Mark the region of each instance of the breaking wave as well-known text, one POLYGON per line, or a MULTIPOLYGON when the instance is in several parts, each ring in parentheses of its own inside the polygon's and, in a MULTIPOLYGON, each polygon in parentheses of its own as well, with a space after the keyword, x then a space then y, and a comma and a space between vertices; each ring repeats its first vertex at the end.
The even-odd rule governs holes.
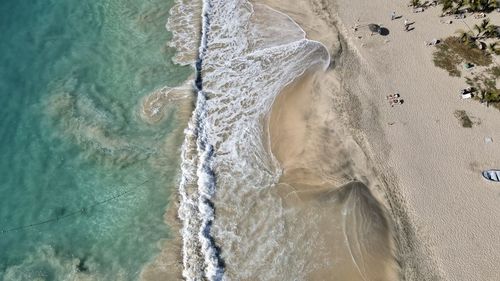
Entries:
POLYGON ((202 2, 197 0, 193 1, 187 0, 176 0, 174 5, 170 11, 170 16, 165 27, 172 32, 172 40, 169 41, 169 46, 176 49, 176 54, 173 59, 177 64, 186 65, 192 64, 196 60, 200 39, 201 20, 200 13, 201 15, 202 2))
MULTIPOLYGON (((242 234, 260 233, 267 237, 255 237, 255 243, 274 234, 278 236, 284 227, 278 218, 282 215, 282 208, 268 197, 262 198, 262 191, 267 190, 277 182, 280 176, 279 165, 270 152, 265 135, 264 121, 275 98, 283 88, 310 68, 319 66, 326 69, 330 62, 330 56, 326 48, 321 43, 306 39, 304 31, 289 17, 264 5, 253 5, 245 0, 203 0, 201 14, 201 35, 196 64, 196 77, 197 103, 186 131, 182 152, 179 216, 183 224, 182 233, 183 277, 187 280, 228 280, 239 275, 237 279, 248 277, 252 268, 238 257, 242 254, 259 255, 258 259, 252 259, 260 266, 273 260, 275 242, 260 245, 257 251, 250 245, 244 245, 242 234), (261 207, 267 205, 268 209, 257 217, 249 218, 246 214, 257 205, 261 207), (240 233, 236 225, 255 229, 246 229, 240 233), (246 219, 247 225, 241 224, 246 219), (225 268, 226 262, 230 267, 225 268)), ((198 3, 179 0, 173 13, 187 13, 197 11, 198 3)), ((183 40, 190 35, 175 34, 173 38, 181 38, 174 45, 183 52, 192 49, 192 41, 183 40)), ((183 18, 188 19, 195 15, 183 14, 183 18)), ((283 268, 275 268, 273 274, 283 268)), ((187 25, 191 36, 193 30, 187 25)), ((172 31, 172 20, 168 25, 172 31)))

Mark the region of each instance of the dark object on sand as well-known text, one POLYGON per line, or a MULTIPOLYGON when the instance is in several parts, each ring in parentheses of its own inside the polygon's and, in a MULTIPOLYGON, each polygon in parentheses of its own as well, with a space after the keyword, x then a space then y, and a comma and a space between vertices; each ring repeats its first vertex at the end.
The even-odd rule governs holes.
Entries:
POLYGON ((442 42, 441 41, 441 40, 434 38, 434 39, 428 42, 425 42, 425 45, 428 46, 434 46, 442 42))
POLYGON ((485 42, 479 41, 476 42, 477 47, 481 50, 486 50, 487 46, 485 42))
POLYGON ((389 33, 390 33, 388 29, 384 27, 380 27, 379 32, 380 35, 385 36, 389 35, 389 33))
POLYGON ((466 93, 471 93, 475 91, 475 88, 473 87, 466 87, 468 88, 464 88, 460 90, 460 92, 461 94, 466 93))
POLYGON ((368 26, 369 30, 373 33, 377 33, 383 36, 385 36, 389 34, 389 30, 386 28, 376 24, 368 24, 368 26))
POLYGON ((370 31, 375 33, 379 33, 381 27, 379 25, 375 24, 368 24, 368 27, 370 31))
POLYGON ((475 66, 473 65, 475 64, 470 63, 466 62, 468 63, 464 63, 463 66, 465 69, 469 69, 475 66))
POLYGON ((500 182, 500 170, 486 170, 482 172, 483 177, 488 180, 491 181, 496 182, 500 182))

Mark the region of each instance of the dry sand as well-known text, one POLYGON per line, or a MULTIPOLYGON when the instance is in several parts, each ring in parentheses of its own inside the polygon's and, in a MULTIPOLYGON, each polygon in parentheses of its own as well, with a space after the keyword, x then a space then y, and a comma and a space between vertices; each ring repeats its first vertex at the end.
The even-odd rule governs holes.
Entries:
MULTIPOLYGON (((495 153, 500 147, 500 111, 480 105, 477 101, 459 99, 458 90, 466 86, 464 79, 450 77, 445 71, 435 67, 432 61, 433 48, 425 46, 424 42, 451 35, 458 29, 468 28, 463 21, 440 25, 439 8, 430 8, 422 13, 414 14, 404 1, 374 0, 370 1, 354 0, 333 2, 325 0, 303 0, 297 1, 268 0, 260 1, 288 14, 306 30, 309 38, 324 42, 336 55, 335 69, 323 74, 308 75, 285 91, 276 101, 270 120, 271 147, 284 169, 283 182, 303 188, 333 183, 337 184, 356 178, 367 184, 375 195, 389 210, 395 225, 399 262, 404 280, 498 280, 498 266, 500 262, 500 186, 482 180, 480 172, 484 169, 500 167, 500 157, 495 153), (465 110, 476 123, 472 128, 463 128, 454 115, 455 110, 465 110), (377 35, 371 36, 365 25, 369 23, 381 24, 389 29, 390 34, 384 37, 377 35), (394 107, 389 106, 385 96, 399 92, 405 103, 394 107), (345 43, 340 53, 333 43, 337 26, 345 43), (409 32, 403 32, 403 22, 406 17, 415 29, 409 32), (404 17, 393 21, 389 20, 392 10, 404 17), (492 137, 493 143, 485 143, 484 137, 492 137), (352 28, 356 23, 361 26, 356 32, 352 28), (350 159, 341 163, 337 159, 350 159)), ((495 14, 492 22, 499 23, 499 16, 495 14)), ((477 20, 466 19, 470 27, 477 20)))

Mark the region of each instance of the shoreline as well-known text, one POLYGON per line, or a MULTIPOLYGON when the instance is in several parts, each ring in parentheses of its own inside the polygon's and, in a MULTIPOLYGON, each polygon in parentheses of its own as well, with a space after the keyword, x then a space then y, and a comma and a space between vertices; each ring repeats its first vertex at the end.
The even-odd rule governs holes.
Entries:
MULTIPOLYGON (((382 217, 390 218, 386 210, 377 211, 378 206, 389 206, 382 183, 368 154, 367 147, 362 134, 354 124, 359 117, 356 112, 361 104, 355 95, 347 95, 342 91, 343 81, 339 79, 339 67, 347 57, 343 40, 336 44, 328 43, 333 60, 327 72, 310 70, 305 74, 297 78, 278 95, 269 114, 269 125, 271 150, 281 165, 283 173, 277 189, 287 208, 296 208, 315 209, 316 200, 324 196, 335 198, 330 204, 337 205, 345 211, 347 205, 340 199, 344 191, 350 184, 360 181, 368 187, 366 196, 371 199, 366 201, 361 197, 354 197, 366 205, 367 210, 363 210, 353 218, 338 219, 332 214, 331 223, 337 220, 342 224, 356 224, 356 220, 366 219, 370 213, 375 213, 382 217)), ((367 248, 378 249, 361 255, 374 255, 379 257, 369 262, 362 260, 366 271, 382 280, 398 280, 399 273, 397 269, 398 253, 396 245, 398 238, 393 236, 394 226, 388 221, 388 229, 384 230, 373 228, 369 232, 378 239, 376 243, 359 233, 350 233, 367 248)), ((348 272, 327 270, 313 273, 310 280, 323 280, 332 274, 342 275, 345 280, 364 280, 363 270, 359 269, 348 272)), ((303 6, 300 11, 283 9, 289 15, 302 27, 320 25, 317 16, 306 13, 303 6)), ((349 251, 345 253, 336 252, 327 259, 334 261, 346 254, 353 260, 355 265, 359 262, 359 256, 349 251)), ((343 238, 326 235, 322 238, 339 243, 345 238, 348 245, 352 243, 348 237, 343 238)), ((330 38, 323 38, 321 31, 317 30, 317 34, 324 40, 332 42, 341 38, 343 34, 335 34, 330 38)), ((264 1, 278 10, 284 7, 278 1, 264 1)), ((337 28, 333 24, 335 19, 330 17, 330 24, 323 23, 323 33, 325 28, 337 28)), ((333 233, 326 228, 319 233, 333 233)), ((317 36, 308 39, 322 41, 317 36)), ((351 266, 344 263, 342 268, 351 266)), ((305 29, 308 36, 310 30, 305 29)))
MULTIPOLYGON (((380 167, 384 160, 374 153, 373 143, 368 140, 370 136, 376 136, 380 145, 382 155, 390 152, 383 147, 389 146, 382 126, 379 114, 380 107, 365 103, 362 96, 347 89, 347 85, 354 83, 365 63, 360 53, 351 45, 347 36, 341 29, 340 19, 335 12, 335 5, 312 7, 317 17, 321 17, 320 21, 328 23, 322 28, 323 33, 328 33, 328 28, 339 29, 340 45, 337 52, 331 50, 333 68, 326 73, 316 74, 322 77, 313 91, 323 98, 323 105, 329 102, 331 106, 335 106, 336 110, 323 109, 324 113, 336 116, 338 120, 333 121, 341 123, 329 128, 334 131, 340 130, 341 134, 330 133, 330 137, 338 137, 338 146, 346 146, 347 150, 340 153, 344 158, 351 158, 348 165, 361 166, 349 170, 343 179, 344 184, 353 179, 363 179, 380 204, 384 205, 394 224, 393 238, 396 244, 395 261, 400 264, 399 275, 404 280, 423 280, 436 279, 439 269, 426 259, 429 255, 429 251, 416 235, 414 226, 408 215, 406 200, 399 190, 396 176, 391 169, 380 167), (364 130, 362 123, 369 119, 371 124, 370 131, 364 130), (333 93, 328 93, 329 87, 337 90, 332 99, 327 98, 333 93)), ((307 22, 310 18, 287 6, 290 10, 284 9, 304 28, 311 39, 320 41, 326 39, 314 33, 322 33, 304 27, 312 23, 304 24, 301 20, 307 22)), ((290 86, 280 93, 277 102, 284 95, 290 95, 293 91, 290 86)), ((278 1, 267 1, 267 4, 275 5, 277 9, 285 7, 278 1)), ((274 114, 281 105, 274 103, 270 115, 274 114)), ((342 181, 337 180, 337 186, 341 185, 342 181)), ((309 5, 308 1, 302 1, 305 5, 309 5)), ((330 161, 330 165, 340 164, 330 161)), ((288 180, 285 174, 282 181, 288 180)), ((339 156, 339 150, 333 153, 339 156)), ((281 162, 285 170, 287 165, 281 162)), ((316 106, 322 105, 316 101, 316 106)), ((304 79, 298 76, 297 80, 304 79)))
MULTIPOLYGON (((158 241, 158 252, 141 270, 138 280, 145 281, 178 280, 183 280, 182 273, 182 237, 181 233, 182 227, 182 223, 178 216, 179 200, 178 183, 176 180, 171 187, 164 187, 174 191, 169 198, 163 217, 164 224, 169 228, 169 237, 158 241)), ((169 100, 161 104, 165 107, 176 107, 179 124, 185 124, 185 126, 179 126, 173 131, 172 138, 164 145, 170 147, 176 147, 174 143, 182 143, 184 136, 184 131, 188 124, 194 109, 194 98, 187 93, 193 92, 187 88, 181 88, 181 91, 186 94, 180 98, 169 100)), ((177 155, 177 162, 181 161, 180 147, 177 155)), ((180 178, 180 170, 176 176, 180 178)))
MULTIPOLYGON (((477 104, 454 99, 446 92, 456 92, 464 83, 432 65, 432 48, 423 46, 425 40, 453 34, 450 30, 457 27, 441 25, 433 30, 437 8, 414 16, 404 3, 393 3, 390 10, 381 0, 365 3, 361 0, 328 2, 320 0, 301 0, 292 5, 285 0, 256 0, 250 2, 264 4, 292 18, 306 33, 308 39, 317 41, 327 47, 333 61, 327 71, 307 71, 282 89, 265 118, 263 140, 282 168, 282 175, 274 190, 265 195, 280 200, 287 214, 283 218, 284 224, 293 225, 299 221, 304 233, 286 229, 290 244, 309 232, 315 234, 335 255, 326 251, 314 256, 314 246, 302 255, 310 257, 306 264, 320 266, 307 275, 310 280, 322 280, 334 273, 347 280, 364 280, 366 272, 383 280, 469 280, 480 270, 485 278, 494 277, 494 266, 500 259, 495 254, 500 248, 500 239, 494 237, 500 226, 493 218, 500 216, 499 198, 493 189, 475 176, 484 166, 500 166, 500 161, 487 151, 497 147, 496 143, 488 145, 482 143, 483 135, 500 140, 500 132, 493 130, 500 124, 494 120, 498 113, 477 104), (350 28, 361 23, 380 23, 391 31, 387 37, 371 36, 363 27, 356 31, 350 28), (417 29, 408 34, 400 30, 401 21, 390 21, 389 16, 391 9, 415 21, 417 29), (461 128, 452 111, 460 109, 471 111, 475 124, 472 129, 461 128), (350 228, 365 217, 370 218, 365 230, 375 235, 364 237, 350 228), (353 251, 351 243, 364 243, 366 239, 378 248, 371 252, 353 251), (387 94, 401 93, 405 103, 391 108, 386 99, 387 94), (346 268, 336 272, 321 262, 332 262, 346 268), (357 207, 356 200, 362 200, 361 209, 347 212, 347 220, 342 208, 357 207), (347 248, 338 245, 335 239, 347 241, 347 248), (331 225, 342 224, 343 232, 331 225), (344 216, 324 215, 341 212, 344 216), (377 253, 374 257, 365 258, 366 254, 377 253), (353 260, 352 264, 337 260, 353 260)), ((180 235, 181 223, 174 212, 179 206, 172 201, 165 217, 174 230, 172 240, 177 242, 162 248, 162 252, 149 267, 171 278, 181 278, 182 264, 180 235)), ((143 280, 160 280, 150 272, 143 280)), ((298 246, 291 254, 297 254, 302 250, 298 246)))
MULTIPOLYGON (((375 171, 357 143, 349 134, 342 122, 338 122, 338 113, 330 109, 333 95, 342 94, 338 91, 333 91, 331 96, 322 90, 318 90, 318 84, 332 74, 319 71, 309 71, 284 89, 276 99, 269 117, 270 136, 272 152, 281 165, 283 173, 276 188, 285 208, 289 210, 301 210, 301 212, 313 211, 317 218, 312 224, 317 224, 318 235, 329 244, 328 248, 334 250, 316 262, 320 269, 313 270, 307 280, 327 280, 332 274, 343 280, 366 280, 367 276, 379 280, 398 280, 397 251, 394 236, 394 228, 383 202, 383 195, 379 189, 380 184, 375 171), (325 259, 338 266, 333 267, 324 266, 325 259), (329 224, 342 225, 341 229, 332 230, 329 224), (358 249, 372 249, 368 251, 358 249)), ((315 257, 308 257, 314 261, 315 257)))

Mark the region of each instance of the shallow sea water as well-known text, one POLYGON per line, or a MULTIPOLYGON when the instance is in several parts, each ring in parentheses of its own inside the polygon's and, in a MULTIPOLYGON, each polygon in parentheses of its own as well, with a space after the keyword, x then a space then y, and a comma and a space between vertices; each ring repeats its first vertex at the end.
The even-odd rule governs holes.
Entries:
POLYGON ((172 64, 174 50, 166 46, 170 36, 165 27, 172 1, 153 0, 145 1, 119 0, 97 1, 59 0, 5 0, 0 11, 0 28, 3 36, 0 45, 0 280, 136 280, 141 269, 159 250, 159 242, 169 237, 164 215, 169 196, 176 184, 181 139, 174 133, 186 125, 180 122, 175 108, 170 108, 162 121, 151 124, 140 119, 140 101, 149 93, 164 86, 178 86, 193 72, 189 66, 182 67, 172 64), (55 218, 62 218, 57 221, 16 230, 10 230, 55 218), (94 205, 114 197, 111 201, 94 205))

